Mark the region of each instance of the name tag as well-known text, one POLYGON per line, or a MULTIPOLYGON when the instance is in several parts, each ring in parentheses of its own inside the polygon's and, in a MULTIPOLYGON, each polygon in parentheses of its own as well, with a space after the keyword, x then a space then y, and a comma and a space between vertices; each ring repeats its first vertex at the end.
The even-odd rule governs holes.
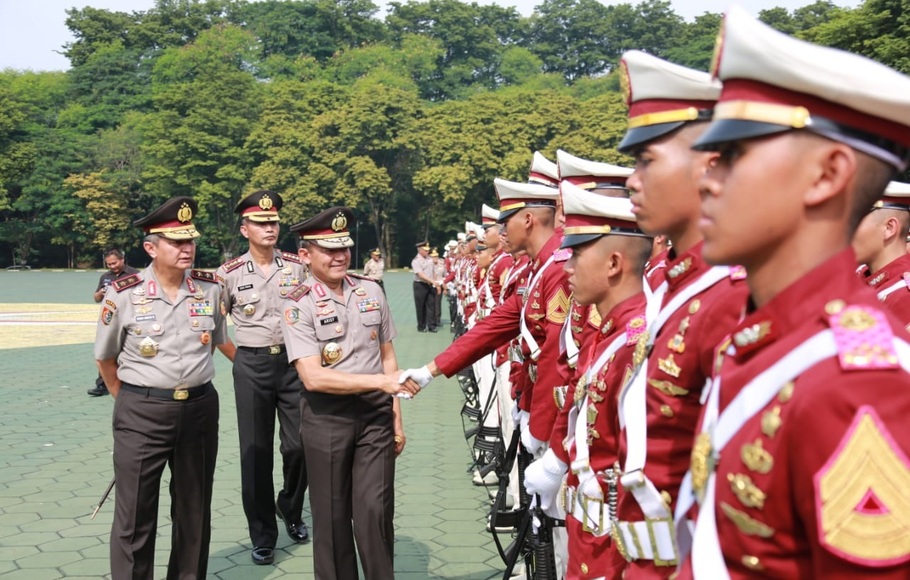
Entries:
POLYGON ((245 290, 252 289, 253 288, 253 284, 247 284, 245 285, 240 286, 236 289, 239 291, 243 291, 245 290))
POLYGON ((144 315, 135 317, 135 321, 138 322, 153 320, 156 320, 156 315, 154 314, 147 314, 149 315, 144 315))
POLYGON ((336 316, 335 316, 319 320, 320 324, 321 325, 325 325, 332 324, 338 322, 338 317, 336 316))
POLYGON ((210 301, 206 300, 207 301, 195 302, 189 302, 189 310, 190 316, 213 316, 214 312, 214 308, 210 301))

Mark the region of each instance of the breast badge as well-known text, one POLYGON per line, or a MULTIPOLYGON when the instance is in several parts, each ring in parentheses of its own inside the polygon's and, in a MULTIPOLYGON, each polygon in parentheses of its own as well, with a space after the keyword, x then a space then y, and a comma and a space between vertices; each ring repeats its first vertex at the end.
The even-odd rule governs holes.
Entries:
POLYGON ((146 337, 139 343, 138 347, 140 355, 146 357, 153 357, 157 355, 159 350, 159 344, 150 337, 146 337))
POLYGON ((243 307, 243 313, 248 316, 252 316, 255 312, 256 310, 255 306, 251 304, 248 304, 243 307))
POLYGON ((322 354, 322 359, 325 366, 329 366, 337 362, 341 359, 343 352, 339 344, 334 342, 329 342, 323 347, 322 354))

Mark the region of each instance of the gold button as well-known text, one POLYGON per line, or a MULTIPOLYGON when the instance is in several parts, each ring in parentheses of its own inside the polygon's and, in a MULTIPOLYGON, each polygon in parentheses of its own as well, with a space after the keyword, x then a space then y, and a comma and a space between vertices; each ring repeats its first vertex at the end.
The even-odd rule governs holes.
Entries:
POLYGON ((749 555, 744 555, 741 560, 742 564, 747 568, 751 570, 758 571, 763 570, 764 568, 759 558, 755 556, 749 555))
POLYGON ((672 504, 672 498, 670 494, 665 490, 660 492, 660 495, 666 506, 671 506, 672 504))
POLYGON ((844 301, 839 299, 834 300, 830 301, 825 305, 825 309, 826 313, 830 315, 834 315, 840 313, 846 306, 844 301))
POLYGON ((674 415, 672 408, 668 405, 661 405, 660 410, 661 413, 665 416, 669 418, 669 417, 673 417, 674 415))
POLYGON ((589 569, 586 563, 582 563, 580 567, 582 574, 588 574, 589 569))

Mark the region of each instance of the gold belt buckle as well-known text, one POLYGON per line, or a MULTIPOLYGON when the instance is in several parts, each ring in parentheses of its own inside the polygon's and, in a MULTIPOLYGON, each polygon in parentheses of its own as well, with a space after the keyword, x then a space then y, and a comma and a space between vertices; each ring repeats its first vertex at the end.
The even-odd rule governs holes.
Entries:
POLYGON ((281 353, 281 346, 279 345, 272 345, 268 347, 268 353, 271 355, 277 355, 281 353))
POLYGON ((189 394, 188 390, 180 389, 176 389, 173 394, 173 399, 180 401, 186 400, 189 398, 189 394))

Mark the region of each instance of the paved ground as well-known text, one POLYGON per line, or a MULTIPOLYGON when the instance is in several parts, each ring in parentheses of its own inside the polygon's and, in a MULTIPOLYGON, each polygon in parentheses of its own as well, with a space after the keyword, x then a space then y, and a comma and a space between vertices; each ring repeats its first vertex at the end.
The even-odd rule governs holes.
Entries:
MULTIPOLYGON (((89 516, 112 475, 110 414, 113 400, 86 396, 96 377, 91 345, 97 309, 89 300, 99 276, 98 272, 0 271, 0 464, 0 579, 108 578, 108 540, 113 504, 106 504, 93 522, 89 516)), ((405 403, 405 426, 409 444, 398 462, 396 510, 396 578, 404 580, 438 579, 481 580, 499 577, 500 561, 484 528, 486 491, 472 486, 466 470, 469 458, 459 418, 462 396, 455 380, 437 380, 418 399, 405 403)), ((214 493, 210 577, 223 579, 312 578, 312 546, 296 545, 280 535, 275 566, 252 566, 249 556, 250 547, 241 506, 235 411, 229 362, 218 354, 216 384, 221 395, 220 446, 214 493)), ((385 282, 400 335, 395 344, 402 368, 424 363, 451 342, 449 332, 417 334, 408 273, 391 273, 385 282)), ((163 578, 170 542, 167 472, 162 485, 156 577, 163 578)))

